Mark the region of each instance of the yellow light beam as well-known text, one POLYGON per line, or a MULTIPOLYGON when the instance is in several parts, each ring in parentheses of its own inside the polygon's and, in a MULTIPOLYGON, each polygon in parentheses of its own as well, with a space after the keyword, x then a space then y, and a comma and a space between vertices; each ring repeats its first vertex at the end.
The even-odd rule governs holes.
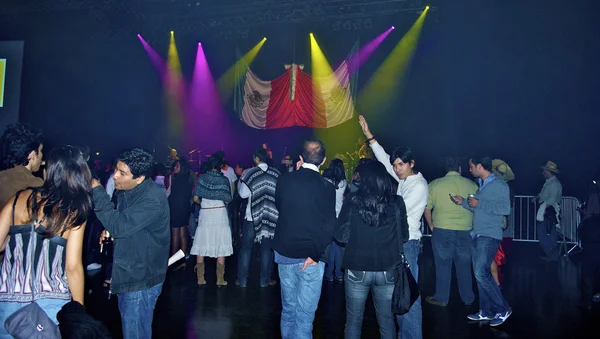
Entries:
POLYGON ((318 44, 315 37, 314 37, 313 33, 310 33, 311 47, 311 65, 312 69, 313 81, 317 78, 319 79, 328 77, 332 75, 333 71, 331 67, 318 44))
MULTIPOLYGON (((356 126, 359 126, 355 121, 351 120, 349 122, 341 124, 332 128, 315 129, 313 134, 327 145, 327 156, 329 161, 334 159, 337 154, 346 154, 351 152, 356 140, 358 133, 356 126)), ((311 48, 311 64, 312 72, 313 90, 318 97, 320 93, 321 88, 326 89, 330 89, 334 92, 342 90, 341 85, 320 47, 313 33, 310 34, 311 48)), ((323 98, 326 108, 326 112, 332 109, 337 104, 330 98, 323 98)))
POLYGON ((217 80, 217 84, 221 101, 225 102, 230 99, 231 96, 236 85, 236 69, 239 74, 245 74, 249 66, 253 61, 264 44, 268 38, 265 37, 260 41, 241 58, 232 66, 220 77, 217 80))
POLYGON ((184 92, 183 79, 181 71, 181 66, 173 31, 171 31, 167 62, 167 73, 165 77, 164 89, 165 101, 169 119, 168 124, 169 137, 181 136, 183 121, 183 98, 184 92))
POLYGON ((169 73, 175 72, 179 73, 181 72, 181 68, 180 61, 177 49, 175 40, 174 33, 175 32, 171 31, 169 47, 168 52, 168 58, 167 62, 168 62, 169 73))
POLYGON ((357 107, 360 112, 374 112, 390 102, 399 96, 400 86, 413 58, 428 8, 426 8, 409 30, 395 47, 382 64, 369 80, 359 95, 357 101, 357 107))

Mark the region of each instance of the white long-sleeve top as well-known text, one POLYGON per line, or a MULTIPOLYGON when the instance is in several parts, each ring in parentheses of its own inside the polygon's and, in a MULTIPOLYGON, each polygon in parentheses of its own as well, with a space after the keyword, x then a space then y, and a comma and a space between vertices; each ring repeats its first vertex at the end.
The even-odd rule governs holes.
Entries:
MULTIPOLYGON (((336 187, 336 218, 339 217, 343 204, 343 200, 345 191, 347 187, 347 182, 344 178, 344 180, 340 181, 338 185, 338 187, 336 187)), ((326 178, 325 179, 333 184, 333 183, 330 179, 326 178)))
POLYGON ((409 176, 404 181, 396 175, 390 162, 390 157, 379 143, 376 142, 370 145, 378 161, 384 165, 387 171, 392 177, 398 181, 398 185, 397 194, 403 198, 407 212, 407 219, 409 226, 409 240, 418 240, 422 237, 421 224, 421 219, 428 202, 428 184, 424 177, 419 173, 409 176))
POLYGON ((114 177, 114 173, 112 173, 109 177, 107 181, 106 187, 106 191, 107 193, 110 197, 112 199, 113 194, 115 190, 114 177))

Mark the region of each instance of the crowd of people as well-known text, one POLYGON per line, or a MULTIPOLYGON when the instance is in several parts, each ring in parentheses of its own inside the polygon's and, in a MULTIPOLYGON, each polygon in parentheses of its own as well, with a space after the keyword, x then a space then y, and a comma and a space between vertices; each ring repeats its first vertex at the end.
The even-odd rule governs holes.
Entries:
MULTIPOLYGON (((84 269, 97 269, 97 248, 112 243, 112 261, 105 267, 107 292, 117 296, 124 338, 151 338, 154 309, 167 275, 169 257, 181 250, 186 256, 175 269, 184 267, 190 256, 194 256, 197 285, 206 286, 205 258, 216 258, 216 285, 225 288, 225 258, 237 251, 236 288, 247 288, 253 246, 260 246, 260 287, 268 288, 278 284, 272 273, 277 263, 282 305, 280 325, 282 338, 310 338, 323 283, 344 282, 346 301, 345 338, 360 338, 366 299, 372 292, 381 338, 422 338, 422 313, 420 296, 405 314, 393 314, 394 269, 403 256, 418 283, 423 217, 431 232, 436 275, 435 293, 423 300, 438 307, 448 306, 452 266, 454 262, 461 301, 468 306, 477 300, 471 283, 474 275, 477 286, 479 309, 465 318, 501 326, 513 312, 503 295, 498 266, 504 265, 509 247, 506 216, 512 211, 510 182, 515 176, 508 164, 483 154, 469 156, 469 171, 476 181, 463 177, 460 159, 450 157, 446 163, 447 174, 429 183, 416 168, 416 156, 409 147, 397 147, 389 155, 371 131, 365 118, 360 116, 359 123, 374 157, 361 159, 351 178, 347 178, 343 160, 333 159, 327 169, 326 146, 319 140, 307 140, 295 164, 290 156, 277 168, 271 163, 272 155, 265 144, 254 150, 252 168, 230 167, 222 150, 212 154, 197 174, 192 171, 188 161, 173 151, 166 166, 157 166, 153 155, 140 148, 127 149, 118 156, 105 179, 88 166, 89 147, 59 146, 44 157, 42 134, 22 124, 10 125, 2 136, 2 170, 0 174, 0 244, 4 252, 0 274, 0 338, 11 337, 5 320, 29 304, 36 303, 56 325, 69 302, 84 305, 84 269)), ((546 261, 559 259, 556 226, 560 224, 560 201, 562 194, 558 166, 550 161, 542 167, 546 182, 536 199, 539 240, 546 261)), ((584 242, 583 303, 587 309, 598 296, 594 296, 598 264, 587 250, 597 248, 600 241, 591 234, 584 242)), ((600 217, 599 194, 592 194, 584 217, 593 226, 600 217)), ((87 337, 100 337, 105 329, 91 319, 96 334, 87 337)))

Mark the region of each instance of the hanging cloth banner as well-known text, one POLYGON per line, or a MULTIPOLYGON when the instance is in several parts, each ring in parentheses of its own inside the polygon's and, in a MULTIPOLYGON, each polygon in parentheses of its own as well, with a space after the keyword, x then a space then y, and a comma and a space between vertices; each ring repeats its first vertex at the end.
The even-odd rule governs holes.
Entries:
MULTIPOLYGON (((354 105, 353 101, 356 91, 357 72, 350 72, 349 66, 345 60, 329 77, 313 79, 308 73, 303 71, 303 66, 295 64, 285 65, 286 71, 277 78, 270 81, 259 79, 248 66, 236 68, 236 83, 234 105, 242 121, 250 127, 258 129, 274 129, 298 126, 314 128, 330 128, 350 120, 354 114, 354 105)), ((357 42, 346 60, 351 60, 358 47, 357 42)))

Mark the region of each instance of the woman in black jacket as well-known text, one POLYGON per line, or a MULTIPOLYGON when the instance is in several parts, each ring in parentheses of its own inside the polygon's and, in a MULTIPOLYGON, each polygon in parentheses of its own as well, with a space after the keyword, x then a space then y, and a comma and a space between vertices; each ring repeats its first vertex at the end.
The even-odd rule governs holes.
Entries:
POLYGON ((363 165, 360 172, 361 184, 357 192, 346 197, 339 219, 336 238, 339 242, 346 243, 346 249, 343 260, 342 267, 346 269, 345 293, 346 297, 346 317, 345 338, 360 338, 365 302, 370 291, 373 295, 381 338, 396 339, 396 327, 391 305, 394 282, 393 268, 400 260, 400 255, 403 251, 402 244, 408 240, 408 227, 405 204, 402 198, 396 195, 396 189, 384 166, 378 162, 370 162, 363 165))

